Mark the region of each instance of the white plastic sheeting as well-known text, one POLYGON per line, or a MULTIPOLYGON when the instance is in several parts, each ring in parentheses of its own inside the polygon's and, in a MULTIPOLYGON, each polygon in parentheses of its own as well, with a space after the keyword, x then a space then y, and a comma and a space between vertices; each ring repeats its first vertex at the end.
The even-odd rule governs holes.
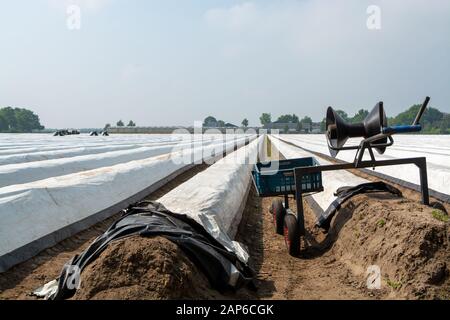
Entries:
MULTIPOLYGON (((147 135, 147 137, 143 137, 139 135, 133 136, 114 135, 109 137, 66 136, 64 137, 53 137, 38 135, 18 135, 0 134, 0 165, 27 163, 56 159, 60 159, 88 155, 93 155, 116 151, 133 150, 145 147, 153 147, 174 145, 180 143, 185 143, 187 139, 176 135, 167 135, 163 136, 157 135, 147 135)), ((187 135, 191 141, 202 140, 202 136, 196 137, 187 135)), ((212 135, 217 138, 221 138, 214 135, 212 135)))
MULTIPOLYGON (((394 135, 395 144, 387 149, 384 155, 379 155, 375 150, 375 156, 378 160, 417 157, 427 157, 428 178, 429 188, 450 196, 450 136, 409 135, 394 135)), ((325 135, 281 135, 280 138, 309 150, 329 155, 326 139, 325 135)), ((399 166, 381 167, 376 168, 377 172, 418 185, 420 184, 419 170, 413 165, 397 165, 399 166)), ((337 158, 349 162, 353 162, 355 155, 355 151, 343 151, 339 153, 337 158)), ((346 145, 358 145, 361 139, 350 139, 346 145)), ((369 155, 367 151, 364 158, 369 160, 369 155)))
POLYGON ((67 148, 63 146, 57 150, 51 150, 27 153, 19 153, 4 155, 0 155, 0 165, 17 164, 27 163, 50 160, 67 158, 88 155, 94 155, 117 151, 134 151, 134 150, 148 147, 167 146, 174 145, 180 142, 154 143, 149 143, 145 144, 135 144, 113 145, 88 146, 72 147, 67 148))
POLYGON ((239 243, 232 241, 242 216, 243 206, 251 181, 251 171, 257 160, 258 150, 264 137, 260 138, 221 160, 170 192, 158 200, 168 209, 174 212, 185 214, 200 224, 215 238, 229 250, 235 252, 241 261, 247 262, 248 254, 239 243))
MULTIPOLYGON (((71 235, 81 230, 71 230, 57 233, 61 230, 78 222, 83 221, 96 214, 126 200, 136 194, 184 168, 188 167, 193 164, 186 162, 185 150, 177 152, 118 164, 61 176, 54 177, 23 184, 7 186, 0 189, 0 272, 11 266, 11 261, 17 263, 71 235), (20 249, 20 254, 14 257, 14 252, 20 249), (45 242, 40 242, 42 238, 46 238, 45 242), (29 253, 24 248, 30 247, 29 253), (39 245, 34 245, 33 242, 39 242, 39 245)), ((191 154, 199 151, 208 160, 218 153, 210 151, 218 148, 213 144, 207 147, 190 150, 191 154)), ((234 149, 236 145, 243 145, 250 136, 241 136, 235 141, 220 143, 226 150, 230 151, 234 149)))
MULTIPOLYGON (((322 173, 322 178, 324 190, 323 192, 315 194, 312 196, 319 206, 325 211, 336 198, 334 194, 338 188, 346 186, 354 186, 370 182, 344 170, 338 171, 327 171, 322 173)), ((322 165, 327 165, 331 163, 310 153, 281 141, 274 136, 270 136, 273 144, 286 159, 291 159, 309 157, 315 157, 318 162, 322 165)))
MULTIPOLYGON (((190 149, 192 143, 181 143, 176 145, 168 144, 164 146, 145 147, 141 147, 128 150, 113 151, 96 154, 80 155, 61 159, 57 159, 27 162, 18 164, 0 165, 0 188, 14 184, 20 184, 73 173, 111 166, 122 163, 149 158, 159 155, 170 153, 174 148, 181 149, 190 149)), ((212 142, 208 141, 202 145, 209 145, 212 142)))
MULTIPOLYGON (((116 135, 109 137, 72 136, 60 137, 54 137, 47 135, 0 135, 0 188, 16 184, 22 184, 54 177, 80 172, 151 157, 171 152, 173 150, 191 149, 200 145, 216 144, 221 147, 225 136, 212 134, 204 135, 160 135, 134 136, 116 135), (23 146, 29 147, 23 150, 23 146), (1 152, 8 154, 3 156, 1 152)), ((227 137, 233 139, 243 136, 229 135, 227 137)))
MULTIPOLYGON (((35 153, 39 153, 53 151, 60 151, 69 150, 75 148, 83 147, 89 150, 96 147, 116 147, 135 148, 141 146, 169 143, 175 137, 171 135, 113 135, 109 137, 97 136, 99 137, 91 137, 87 135, 78 135, 59 137, 54 137, 48 134, 0 134, 0 157, 11 155, 30 155, 35 153)), ((177 140, 181 141, 182 137, 178 137, 177 140)), ((78 153, 77 156, 83 153, 78 153)))

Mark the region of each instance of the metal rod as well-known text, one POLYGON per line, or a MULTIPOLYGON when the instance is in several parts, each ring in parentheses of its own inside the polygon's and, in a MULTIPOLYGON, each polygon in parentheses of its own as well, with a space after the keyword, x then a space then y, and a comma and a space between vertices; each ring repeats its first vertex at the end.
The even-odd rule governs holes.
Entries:
POLYGON ((422 157, 417 158, 397 159, 384 160, 370 161, 361 161, 357 167, 354 163, 347 163, 349 162, 344 163, 327 165, 306 167, 298 168, 295 170, 301 170, 303 174, 315 173, 324 171, 343 170, 365 168, 370 168, 374 166, 378 167, 395 165, 410 164, 420 165, 420 163, 426 159, 422 157))
POLYGON ((295 172, 296 194, 297 216, 297 221, 299 229, 300 236, 304 236, 305 234, 305 224, 304 217, 303 198, 302 185, 301 180, 302 182, 303 173, 300 169, 296 169, 295 172))
POLYGON ((425 205, 429 206, 430 202, 429 195, 428 182, 427 173, 427 169, 426 158, 423 158, 423 161, 416 165, 419 167, 420 175, 421 192, 422 196, 422 203, 425 205))
POLYGON ((327 171, 346 170, 352 169, 371 168, 377 167, 398 165, 413 164, 419 168, 420 172, 420 179, 422 199, 422 203, 425 205, 429 205, 429 195, 427 173, 427 166, 425 157, 421 157, 417 158, 397 159, 384 160, 372 161, 360 161, 356 167, 354 163, 348 163, 325 165, 320 166, 304 167, 295 169, 296 182, 301 184, 301 180, 299 183, 298 177, 303 175, 327 171))
POLYGON ((419 124, 422 117, 431 99, 430 97, 426 97, 424 104, 422 105, 420 110, 415 119, 413 123, 413 127, 414 126, 419 124))

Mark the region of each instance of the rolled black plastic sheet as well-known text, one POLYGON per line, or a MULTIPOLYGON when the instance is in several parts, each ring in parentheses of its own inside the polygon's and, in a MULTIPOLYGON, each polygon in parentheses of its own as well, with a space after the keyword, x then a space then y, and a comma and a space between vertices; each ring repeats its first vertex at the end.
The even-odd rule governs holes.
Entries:
POLYGON ((338 198, 332 202, 328 208, 320 218, 317 222, 317 225, 327 230, 330 228, 331 221, 334 216, 344 203, 353 197, 359 194, 379 192, 388 192, 401 197, 402 195, 400 190, 386 183, 379 181, 380 182, 375 182, 363 184, 351 187, 342 187, 337 190, 335 194, 338 198))
POLYGON ((253 272, 247 265, 242 263, 233 252, 228 250, 216 240, 199 224, 185 215, 171 212, 158 202, 143 201, 131 206, 124 211, 124 215, 111 226, 103 235, 98 238, 82 253, 74 257, 64 266, 59 278, 55 281, 35 291, 36 295, 52 300, 59 300, 68 299, 74 296, 76 289, 68 283, 71 275, 70 270, 80 270, 82 276, 82 271, 91 263, 114 241, 134 236, 149 237, 162 236, 178 245, 201 271, 205 274, 212 286, 219 291, 235 290, 252 282, 253 272))

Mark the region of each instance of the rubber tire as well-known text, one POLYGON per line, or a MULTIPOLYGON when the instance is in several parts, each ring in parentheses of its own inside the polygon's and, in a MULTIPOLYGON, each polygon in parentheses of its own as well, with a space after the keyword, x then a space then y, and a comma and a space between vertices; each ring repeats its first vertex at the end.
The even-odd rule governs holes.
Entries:
POLYGON ((284 230, 284 218, 286 215, 286 210, 281 199, 277 199, 272 202, 271 212, 273 216, 273 220, 275 227, 275 232, 280 235, 284 234, 283 228, 284 230))
POLYGON ((297 219, 293 214, 287 214, 284 218, 284 233, 285 241, 288 251, 290 255, 295 257, 299 255, 300 251, 300 234, 297 219))

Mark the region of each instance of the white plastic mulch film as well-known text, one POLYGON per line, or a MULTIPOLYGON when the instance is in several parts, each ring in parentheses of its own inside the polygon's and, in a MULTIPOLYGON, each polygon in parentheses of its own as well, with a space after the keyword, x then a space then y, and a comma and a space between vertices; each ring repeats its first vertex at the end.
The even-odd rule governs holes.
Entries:
MULTIPOLYGON (((368 183, 369 181, 359 177, 345 170, 338 171, 327 171, 322 173, 322 178, 324 190, 325 191, 312 195, 313 198, 324 211, 325 211, 336 198, 334 194, 338 188, 346 186, 354 186, 365 183, 368 183)), ((288 144, 271 135, 270 138, 273 144, 283 156, 287 159, 291 159, 313 157, 322 165, 327 165, 331 163, 318 157, 313 154, 296 147, 288 144)))
POLYGON ((248 192, 251 181, 251 172, 257 161, 259 147, 263 140, 263 136, 255 141, 224 158, 167 194, 158 200, 168 209, 174 212, 186 214, 200 224, 215 238, 229 250, 237 254, 238 258, 244 262, 248 262, 248 254, 239 243, 232 240, 235 235, 242 216, 244 195, 248 192))
MULTIPOLYGON (((178 135, 113 135, 109 137, 89 137, 85 135, 61 137, 52 137, 48 135, 7 135, 0 135, 0 272, 11 266, 2 259, 21 248, 50 235, 55 238, 33 247, 33 251, 42 250, 71 235, 66 229, 61 235, 57 232, 73 224, 86 219, 129 198, 182 169, 191 166, 194 161, 211 161, 225 150, 230 152, 250 139, 254 139, 256 135, 235 135, 227 140, 221 135, 178 135), (201 139, 206 139, 202 146, 201 139)), ((11 257, 18 260, 29 258, 28 253, 21 252, 18 257, 11 257)))
MULTIPOLYGON (((450 195, 450 136, 428 135, 394 135, 395 144, 387 149, 384 155, 380 155, 374 150, 376 159, 382 160, 393 159, 419 157, 426 157, 427 161, 428 177, 429 188, 444 194, 450 195)), ((326 137, 323 135, 281 135, 280 138, 309 150, 329 155, 329 151, 327 145, 326 137)), ((420 180, 419 171, 415 165, 398 165, 397 166, 379 167, 375 169, 377 172, 415 184, 420 186, 420 180)), ((341 151, 336 158, 349 162, 353 162, 355 155, 355 151, 341 151)), ((346 145, 359 145, 361 139, 349 139, 346 145)), ((366 152, 364 160, 368 160, 370 155, 366 152)))

